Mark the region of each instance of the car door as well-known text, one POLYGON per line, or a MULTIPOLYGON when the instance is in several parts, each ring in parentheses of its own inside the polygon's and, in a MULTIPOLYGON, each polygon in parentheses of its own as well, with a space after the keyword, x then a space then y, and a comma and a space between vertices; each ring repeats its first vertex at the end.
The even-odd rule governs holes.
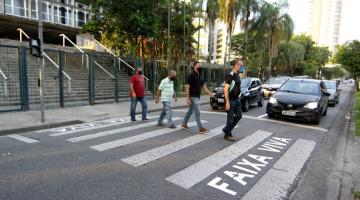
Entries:
POLYGON ((250 102, 252 103, 256 102, 257 98, 257 86, 258 88, 256 81, 254 80, 253 79, 250 85, 249 91, 250 95, 250 102))

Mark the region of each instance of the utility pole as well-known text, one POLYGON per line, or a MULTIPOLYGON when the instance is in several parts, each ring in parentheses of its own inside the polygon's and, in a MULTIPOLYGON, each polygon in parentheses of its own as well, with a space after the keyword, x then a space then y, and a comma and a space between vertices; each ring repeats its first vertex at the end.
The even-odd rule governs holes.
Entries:
POLYGON ((183 19, 184 17, 183 26, 183 60, 182 62, 185 66, 186 51, 185 53, 186 49, 186 1, 184 0, 183 3, 183 19))
POLYGON ((167 54, 167 58, 169 65, 170 63, 171 57, 170 53, 171 55, 171 37, 170 39, 171 35, 170 33, 171 29, 171 0, 169 0, 168 9, 168 41, 167 54))
MULTIPOLYGON (((43 86, 44 80, 44 67, 45 63, 43 55, 39 59, 39 89, 41 108, 41 123, 43 123, 45 122, 45 118, 44 91, 44 84, 43 86)), ((38 19, 38 34, 40 42, 40 51, 41 55, 42 55, 43 49, 43 32, 42 13, 42 1, 40 0, 37 1, 38 13, 37 11, 38 19)))

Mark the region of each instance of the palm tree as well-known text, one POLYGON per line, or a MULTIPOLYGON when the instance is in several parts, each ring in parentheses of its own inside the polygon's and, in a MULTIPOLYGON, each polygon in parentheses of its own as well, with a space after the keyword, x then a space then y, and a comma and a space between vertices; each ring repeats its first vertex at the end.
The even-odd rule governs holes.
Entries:
MULTIPOLYGON (((226 24, 227 28, 227 33, 226 42, 228 50, 224 51, 228 53, 228 60, 230 60, 230 53, 231 45, 230 41, 231 41, 232 34, 234 30, 236 19, 239 13, 237 2, 236 0, 219 0, 219 5, 220 19, 226 24)), ((224 65, 226 65, 226 54, 224 60, 224 65)))
POLYGON ((215 23, 219 16, 219 1, 217 0, 207 0, 206 5, 206 16, 205 21, 208 25, 208 44, 209 54, 207 58, 207 62, 211 62, 212 54, 213 56, 213 51, 214 47, 213 46, 214 43, 213 38, 214 40, 213 34, 213 30, 215 26, 215 23))
POLYGON ((259 10, 260 5, 259 4, 259 0, 238 0, 238 1, 237 5, 239 10, 241 19, 240 20, 240 27, 244 32, 245 36, 244 47, 245 52, 247 52, 247 48, 249 29, 250 31, 251 24, 253 24, 256 18, 256 15, 259 10), (252 13, 253 16, 251 20, 250 18, 252 13))
POLYGON ((276 4, 272 4, 265 2, 260 9, 260 15, 252 28, 252 30, 256 32, 257 37, 262 37, 260 36, 266 35, 268 39, 268 60, 267 77, 269 78, 271 75, 272 60, 276 55, 278 46, 281 40, 285 40, 287 41, 290 39, 294 29, 294 24, 291 18, 288 14, 281 12, 289 5, 286 3, 276 4))

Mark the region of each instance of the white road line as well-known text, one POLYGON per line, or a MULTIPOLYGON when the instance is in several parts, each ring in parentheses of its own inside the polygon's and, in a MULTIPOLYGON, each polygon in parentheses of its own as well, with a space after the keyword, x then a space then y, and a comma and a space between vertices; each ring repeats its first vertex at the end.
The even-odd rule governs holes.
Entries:
POLYGON ((273 200, 282 199, 286 197, 288 190, 294 182, 298 174, 301 170, 313 151, 316 143, 313 141, 308 140, 298 139, 278 161, 274 165, 253 187, 242 199, 245 200, 255 200, 260 199, 273 200))
POLYGON ((186 148, 193 145, 209 139, 221 134, 223 134, 222 129, 224 127, 218 127, 216 128, 211 130, 209 133, 205 134, 198 134, 172 143, 149 150, 139 154, 135 155, 123 159, 121 160, 135 167, 138 167, 158 159, 176 152, 186 148))
MULTIPOLYGON (((49 134, 49 136, 57 137, 60 136, 68 135, 82 132, 92 130, 96 130, 108 127, 110 127, 124 124, 131 123, 131 121, 122 121, 118 122, 109 124, 100 125, 96 125, 97 123, 98 122, 91 123, 95 125, 96 126, 91 126, 91 124, 83 125, 86 126, 90 126, 88 127, 76 130, 71 130, 63 132, 49 134)), ((148 119, 159 118, 156 116, 149 116, 148 119)))
POLYGON ((17 134, 10 134, 12 135, 8 135, 8 137, 21 141, 27 143, 36 143, 40 141, 33 139, 17 134))
POLYGON ((179 172, 165 179, 185 189, 188 189, 200 182, 209 176, 239 157, 258 144, 273 134, 269 132, 258 130, 253 134, 218 152, 202 160, 195 164, 190 166, 179 172))
MULTIPOLYGON (((256 120, 280 124, 297 127, 321 131, 322 132, 327 132, 328 130, 328 129, 315 126, 312 126, 299 124, 288 122, 276 120, 268 119, 264 118, 260 118, 247 115, 242 115, 243 118, 256 120)), ((221 112, 203 111, 200 112, 202 113, 209 114, 226 115, 227 115, 227 113, 221 112)), ((187 112, 187 110, 172 110, 175 112, 187 112)))
MULTIPOLYGON (((117 134, 142 128, 144 128, 156 125, 158 121, 154 121, 154 122, 138 124, 133 126, 127 127, 125 127, 108 131, 100 132, 77 137, 67 139, 67 141, 72 142, 78 142, 92 139, 117 134)), ((174 121, 182 119, 183 118, 176 117, 172 119, 174 121)))
POLYGON ((269 116, 266 114, 264 114, 257 117, 258 118, 263 118, 269 116))
MULTIPOLYGON (((151 138, 175 132, 181 130, 181 127, 176 127, 178 128, 172 129, 166 128, 149 132, 122 139, 117 140, 101 144, 92 146, 90 148, 101 152, 102 151, 108 150, 124 146, 134 143, 138 142, 151 138)), ((196 122, 192 122, 187 124, 190 127, 196 126, 196 122)), ((202 120, 202 123, 207 123, 207 121, 202 120)))

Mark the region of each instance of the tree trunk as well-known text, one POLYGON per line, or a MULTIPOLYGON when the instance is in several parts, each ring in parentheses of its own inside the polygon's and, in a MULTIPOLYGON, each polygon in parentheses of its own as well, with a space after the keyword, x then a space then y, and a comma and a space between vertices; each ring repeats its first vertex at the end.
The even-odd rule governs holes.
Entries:
POLYGON ((207 60, 208 63, 211 63, 212 58, 213 54, 213 48, 212 33, 212 24, 213 23, 209 22, 209 28, 208 43, 208 51, 209 49, 207 60))
POLYGON ((357 76, 355 76, 355 86, 357 91, 360 91, 359 82, 359 77, 357 76))

